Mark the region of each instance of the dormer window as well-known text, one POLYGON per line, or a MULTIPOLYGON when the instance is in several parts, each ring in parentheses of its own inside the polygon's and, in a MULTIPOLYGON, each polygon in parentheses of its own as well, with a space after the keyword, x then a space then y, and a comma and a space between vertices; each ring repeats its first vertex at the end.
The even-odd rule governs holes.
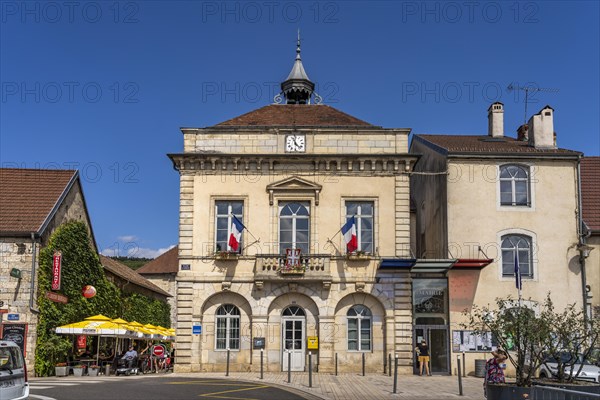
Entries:
POLYGON ((508 164, 500 166, 500 200, 501 206, 523 206, 528 207, 531 205, 530 192, 530 180, 529 167, 515 164, 508 164))

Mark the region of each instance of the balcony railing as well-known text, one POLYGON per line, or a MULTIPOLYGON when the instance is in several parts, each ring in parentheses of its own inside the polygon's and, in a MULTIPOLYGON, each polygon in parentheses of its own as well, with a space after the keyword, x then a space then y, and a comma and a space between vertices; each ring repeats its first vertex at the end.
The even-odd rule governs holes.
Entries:
POLYGON ((277 254, 261 254, 256 255, 255 274, 255 279, 260 280, 276 280, 292 278, 299 278, 303 280, 331 280, 330 265, 330 260, 331 256, 328 254, 319 254, 301 255, 298 266, 291 268, 286 266, 286 256, 277 254))

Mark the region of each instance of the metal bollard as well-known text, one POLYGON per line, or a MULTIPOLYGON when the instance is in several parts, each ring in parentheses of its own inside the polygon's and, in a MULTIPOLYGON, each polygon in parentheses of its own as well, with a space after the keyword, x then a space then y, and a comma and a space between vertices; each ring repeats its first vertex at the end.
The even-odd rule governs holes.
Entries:
POLYGON ((365 354, 363 351, 362 356, 362 376, 365 376, 365 354))
POLYGON ((260 379, 263 379, 263 371, 264 363, 263 359, 264 353, 263 349, 261 349, 260 352, 260 379))
POLYGON ((288 351, 288 383, 291 383, 291 351, 288 351))
POLYGON ((460 356, 457 355, 457 363, 458 371, 457 376, 458 374, 459 393, 460 396, 464 396, 463 395, 462 376, 460 372, 461 370, 461 363, 460 356))
POLYGON ((309 362, 309 387, 312 388, 312 355, 310 351, 308 356, 309 362))
POLYGON ((466 366, 465 357, 465 353, 463 350, 462 355, 462 369, 463 377, 466 377, 466 366))
POLYGON ((335 353, 335 376, 339 375, 338 374, 338 353, 335 353))
POLYGON ((391 353, 389 353, 388 362, 389 367, 388 372, 388 374, 391 378, 392 374, 392 357, 391 353))
POLYGON ((224 376, 229 376, 230 360, 230 350, 231 349, 227 348, 227 352, 226 369, 226 375, 224 376))
POLYGON ((394 394, 397 393, 397 388, 398 370, 398 355, 395 356, 394 371, 394 375, 393 392, 394 394))

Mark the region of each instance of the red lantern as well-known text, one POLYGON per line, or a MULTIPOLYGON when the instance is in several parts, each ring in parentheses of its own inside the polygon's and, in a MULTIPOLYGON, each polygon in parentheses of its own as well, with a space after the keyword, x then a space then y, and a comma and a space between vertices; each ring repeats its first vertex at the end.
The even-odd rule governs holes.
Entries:
POLYGON ((91 298, 95 296, 96 294, 96 288, 90 285, 86 285, 83 289, 82 293, 85 298, 91 298))

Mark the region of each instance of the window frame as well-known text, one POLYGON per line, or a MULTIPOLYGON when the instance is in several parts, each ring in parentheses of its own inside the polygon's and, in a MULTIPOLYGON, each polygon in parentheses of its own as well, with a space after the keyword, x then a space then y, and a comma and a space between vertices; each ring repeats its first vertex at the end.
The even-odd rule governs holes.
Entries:
POLYGON ((307 242, 299 242, 306 245, 306 252, 301 247, 301 254, 309 254, 311 245, 310 238, 311 240, 311 230, 312 226, 311 221, 312 213, 310 200, 279 200, 277 206, 277 220, 278 224, 277 233, 277 241, 279 248, 279 253, 285 256, 285 251, 287 247, 283 247, 282 243, 290 243, 293 249, 298 248, 297 234, 298 232, 297 225, 297 221, 301 219, 303 220, 307 220, 308 226, 306 230, 302 229, 300 231, 306 231, 307 235, 307 242), (301 205, 307 210, 307 216, 294 214, 282 216, 282 213, 287 206, 295 203, 301 205), (292 235, 291 242, 282 242, 282 219, 293 221, 290 230, 292 235))
POLYGON ((347 332, 347 350, 350 352, 373 352, 373 313, 366 305, 360 304, 355 304, 349 308, 346 314, 347 332), (367 340, 369 349, 363 349, 363 342, 365 339, 362 334, 365 332, 363 321, 368 321, 368 336, 367 340), (356 339, 351 339, 351 330, 356 332, 356 339), (356 327, 351 329, 351 321, 355 321, 356 327), (351 342, 356 342, 356 348, 352 348, 351 342), (353 310, 356 315, 349 315, 353 310), (356 311, 359 308, 363 310, 360 312, 356 311), (363 313, 365 311, 368 313, 363 313))
POLYGON ((349 199, 345 199, 344 202, 344 215, 345 213, 344 222, 354 215, 356 223, 357 242, 358 246, 356 252, 363 252, 367 254, 375 254, 375 226, 376 204, 375 200, 349 199), (362 228, 363 220, 371 220, 371 249, 367 251, 363 249, 363 232, 362 228), (348 214, 348 205, 351 203, 357 204, 357 214, 348 214), (369 204, 371 207, 371 214, 362 214, 361 204, 369 204))
POLYGON ((238 351, 240 350, 241 336, 241 313, 239 307, 233 304, 227 303, 219 306, 215 312, 215 351, 225 351, 229 350, 238 351), (224 329, 225 337, 220 337, 220 320, 224 321, 225 325, 224 329), (225 348, 219 348, 219 341, 225 340, 225 348), (232 321, 237 320, 237 327, 232 325, 232 321), (219 314, 220 310, 224 310, 226 314, 219 314), (231 333, 237 331, 237 337, 231 333), (237 347, 231 345, 231 344, 237 342, 237 347), (231 307, 228 311, 227 307, 231 307))
POLYGON ((500 257, 501 261, 500 266, 500 274, 503 279, 514 279, 514 267, 515 251, 519 252, 519 267, 521 271, 521 279, 534 280, 537 278, 535 273, 533 256, 534 252, 534 237, 520 232, 509 232, 500 236, 500 257), (528 248, 519 247, 517 242, 514 247, 504 247, 504 241, 512 238, 517 238, 520 240, 525 240, 528 244, 528 248), (526 251, 527 251, 527 260, 528 272, 527 274, 523 274, 522 266, 525 265, 520 254, 520 253, 526 251), (504 265, 512 265, 511 273, 505 273, 504 265), (511 254, 508 260, 505 257, 505 251, 510 251, 511 254))
POLYGON ((233 251, 229 246, 229 239, 231 235, 231 229, 233 217, 232 216, 233 211, 232 208, 233 203, 241 203, 241 214, 233 214, 244 224, 244 216, 245 202, 241 199, 215 199, 214 204, 214 238, 213 236, 214 253, 223 252, 240 254, 241 256, 244 245, 244 232, 241 233, 239 249, 237 251, 233 251), (218 249, 219 244, 218 235, 223 229, 218 228, 219 220, 227 218, 227 232, 225 240, 225 249, 218 249), (219 214, 218 211, 219 203, 227 203, 227 215, 219 214))
POLYGON ((531 176, 532 174, 532 166, 519 163, 504 163, 498 165, 498 203, 499 207, 504 209, 519 210, 517 209, 526 210, 533 209, 534 205, 533 188, 531 176), (516 202, 516 196, 517 192, 516 187, 517 182, 522 182, 526 181, 526 201, 524 204, 516 202), (510 167, 515 167, 521 170, 526 174, 526 178, 516 178, 512 176, 509 178, 502 178, 502 172, 510 167), (511 187, 511 202, 504 203, 502 199, 502 193, 503 195, 502 186, 503 182, 509 182, 511 187))

